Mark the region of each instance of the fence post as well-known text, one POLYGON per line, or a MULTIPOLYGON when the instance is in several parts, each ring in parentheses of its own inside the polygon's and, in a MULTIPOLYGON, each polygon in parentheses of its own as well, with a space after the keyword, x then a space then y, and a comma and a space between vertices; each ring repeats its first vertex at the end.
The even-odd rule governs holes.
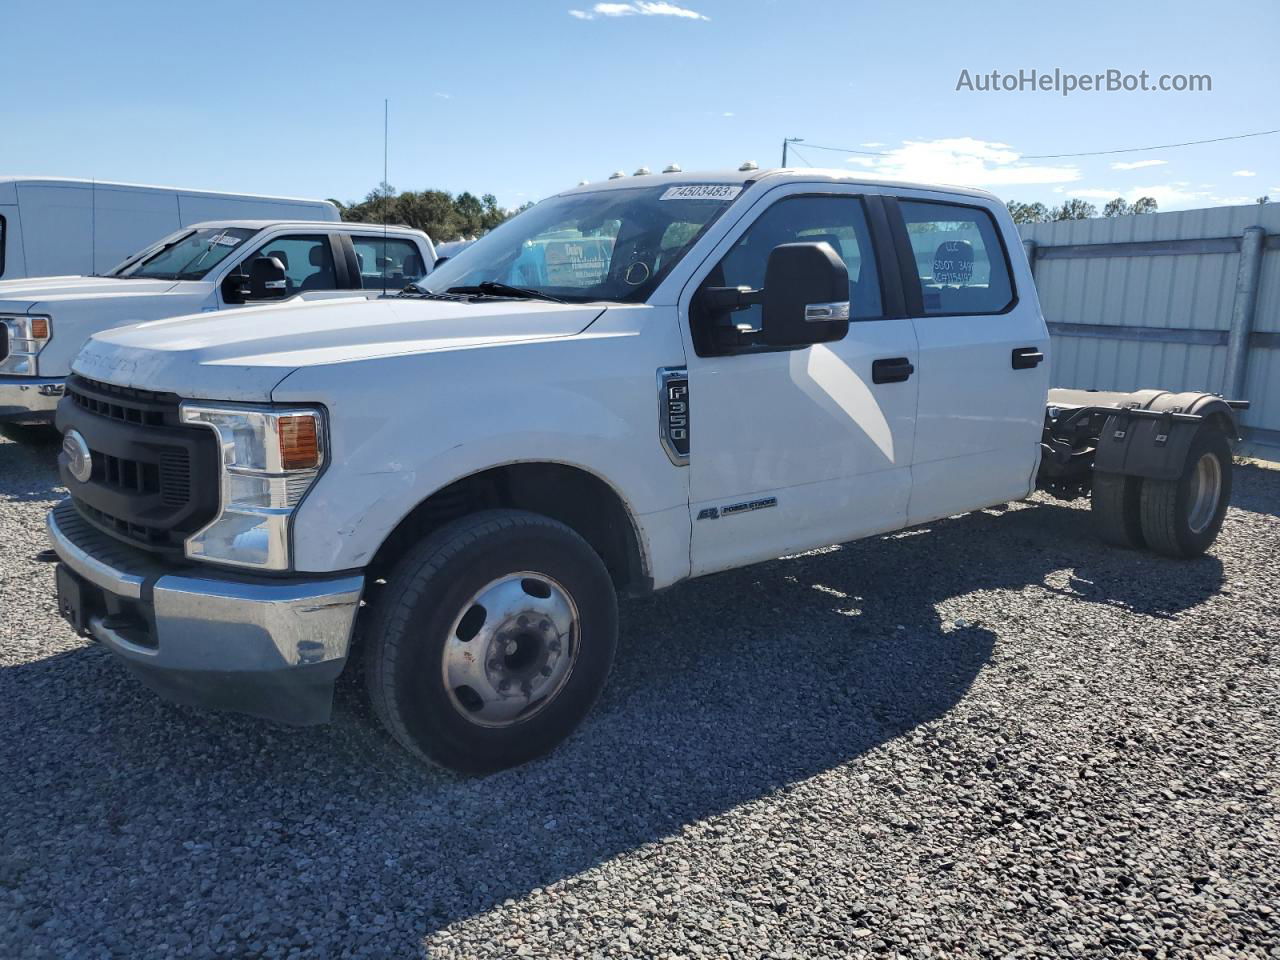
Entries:
POLYGON ((1037 256, 1037 242, 1032 239, 1024 239, 1022 242, 1032 274, 1034 280, 1036 258, 1037 256))
POLYGON ((1259 226, 1249 226, 1243 231, 1237 279, 1227 345, 1227 359, 1223 395, 1228 399, 1246 399, 1245 393, 1250 339, 1256 307, 1265 237, 1265 229, 1259 226))

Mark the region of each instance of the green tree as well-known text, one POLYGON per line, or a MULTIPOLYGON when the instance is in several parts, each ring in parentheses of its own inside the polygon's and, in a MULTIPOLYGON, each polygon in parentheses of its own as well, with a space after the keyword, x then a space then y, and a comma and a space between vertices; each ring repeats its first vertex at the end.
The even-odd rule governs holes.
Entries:
POLYGON ((1027 203, 1016 201, 1008 201, 1007 206, 1015 223, 1024 224, 1047 222, 1050 218, 1050 210, 1041 202, 1027 203))
POLYGON ((445 191, 433 190, 397 192, 390 184, 382 183, 361 201, 338 205, 343 220, 354 222, 402 224, 423 230, 437 242, 482 235, 503 222, 516 212, 499 207, 495 195, 486 194, 479 198, 467 191, 455 196, 445 191))
POLYGON ((1129 204, 1121 196, 1107 202, 1103 209, 1103 216, 1109 218, 1129 215, 1133 212, 1129 204))
POLYGON ((1142 197, 1135 201, 1130 208, 1130 214, 1138 215, 1157 212, 1158 208, 1157 201, 1153 198, 1148 196, 1142 197))
POLYGON ((1093 204, 1078 198, 1073 198, 1065 201, 1060 207, 1054 208, 1051 214, 1051 220, 1058 221, 1089 219, 1097 216, 1097 209, 1093 204))

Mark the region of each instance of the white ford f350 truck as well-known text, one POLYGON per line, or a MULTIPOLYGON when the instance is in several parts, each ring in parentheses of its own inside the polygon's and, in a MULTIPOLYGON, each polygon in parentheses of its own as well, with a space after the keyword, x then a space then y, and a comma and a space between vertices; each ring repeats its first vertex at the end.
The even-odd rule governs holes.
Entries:
POLYGON ((79 355, 56 418, 65 438, 59 466, 71 498, 50 512, 60 608, 74 626, 109 647, 156 690, 175 700, 295 722, 327 720, 335 677, 359 654, 376 712, 398 742, 427 760, 465 771, 490 771, 538 756, 568 736, 592 706, 609 674, 617 632, 617 593, 654 591, 685 579, 1026 497, 1040 484, 1062 497, 1091 496, 1105 538, 1182 557, 1203 552, 1218 534, 1229 494, 1237 414, 1212 394, 1102 394, 1048 390, 1048 336, 1019 239, 1004 205, 986 192, 882 182, 811 170, 756 172, 640 176, 572 189, 534 206, 461 252, 402 297, 241 309, 231 316, 176 318, 95 334, 79 355))
POLYGON ((74 357, 91 333, 141 321, 278 300, 300 295, 312 298, 355 295, 355 291, 397 291, 423 276, 436 260, 429 236, 412 228, 337 222, 238 220, 196 224, 173 233, 139 251, 102 276, 63 276, 0 281, 0 423, 25 425, 51 422, 74 357))

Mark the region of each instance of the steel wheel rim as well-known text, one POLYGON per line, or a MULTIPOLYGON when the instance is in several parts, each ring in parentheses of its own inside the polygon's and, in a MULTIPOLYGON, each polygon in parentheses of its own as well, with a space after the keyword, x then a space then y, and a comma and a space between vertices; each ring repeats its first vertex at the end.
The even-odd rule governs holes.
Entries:
POLYGON ((573 670, 580 648, 580 615, 570 593, 551 577, 530 570, 502 576, 478 590, 461 608, 449 631, 442 656, 442 678, 452 706, 469 721, 483 727, 500 728, 522 722, 542 711, 561 693, 573 670))
POLYGON ((1191 532, 1200 533, 1210 525, 1216 513, 1221 493, 1222 478, 1221 467, 1217 457, 1210 453, 1204 453, 1198 461, 1191 477, 1190 502, 1188 522, 1191 532))

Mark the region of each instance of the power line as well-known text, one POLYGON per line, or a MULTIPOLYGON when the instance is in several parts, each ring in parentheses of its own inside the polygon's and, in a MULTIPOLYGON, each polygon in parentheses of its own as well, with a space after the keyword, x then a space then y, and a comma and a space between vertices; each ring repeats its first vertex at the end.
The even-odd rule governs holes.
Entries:
POLYGON ((1280 129, 1269 130, 1230 136, 1174 143, 1150 146, 1085 152, 1038 155, 1023 155, 1021 159, 1049 159, 1109 155, 1125 153, 1141 152, 1228 141, 1265 136, 1280 133, 1280 129))
MULTIPOLYGON (((1168 149, 1266 136, 1280 133, 1279 129, 1275 129, 1228 136, 1148 146, 1091 151, 1051 154, 1032 155, 1022 154, 1019 159, 1055 159, 1110 155, 1168 149)), ((890 156, 888 152, 857 150, 817 144, 806 141, 806 149, 813 149, 865 156, 890 156)))
POLYGON ((791 148, 791 152, 797 156, 804 162, 806 166, 812 168, 813 164, 795 147, 793 142, 791 148))

